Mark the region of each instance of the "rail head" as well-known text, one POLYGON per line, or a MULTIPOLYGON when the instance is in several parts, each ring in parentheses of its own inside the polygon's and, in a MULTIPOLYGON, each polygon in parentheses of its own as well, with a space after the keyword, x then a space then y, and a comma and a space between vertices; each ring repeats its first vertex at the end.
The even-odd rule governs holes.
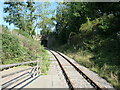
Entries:
POLYGON ((92 78, 90 74, 88 74, 89 70, 90 69, 85 68, 84 66, 76 66, 76 64, 74 64, 71 60, 72 60, 77 63, 77 62, 72 59, 70 60, 70 58, 62 53, 58 51, 56 52, 63 57, 76 68, 76 70, 80 71, 80 74, 81 72, 84 77, 85 75, 85 78, 91 82, 93 83, 91 84, 93 84, 98 87, 96 88, 99 90, 110 90, 108 89, 116 90, 114 87, 105 80, 101 78, 94 73, 91 73, 92 71, 90 73, 92 74, 92 78), (98 78, 96 81, 95 78, 98 78), (104 83, 105 85, 101 84, 104 83), (108 86, 105 86, 106 84, 108 86), (84 67, 84 69, 82 68, 84 67), (99 79, 100 79, 100 80, 99 81, 99 79))

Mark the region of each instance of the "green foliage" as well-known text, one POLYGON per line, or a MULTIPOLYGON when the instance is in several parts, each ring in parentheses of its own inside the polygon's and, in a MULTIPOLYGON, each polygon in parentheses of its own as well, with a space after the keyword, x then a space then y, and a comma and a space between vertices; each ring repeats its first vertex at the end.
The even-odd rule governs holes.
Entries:
POLYGON ((31 13, 31 14, 35 11, 30 9, 34 8, 33 7, 33 3, 32 2, 26 3, 28 2, 24 3, 26 2, 3 2, 5 3, 3 4, 8 6, 4 7, 4 13, 6 13, 10 14, 5 17, 4 16, 4 20, 10 24, 12 24, 12 23, 17 27, 23 31, 25 31, 29 32, 30 36, 31 34, 32 30, 33 26, 32 28, 33 21, 33 17, 30 17, 32 16, 28 13, 26 13, 26 11, 31 13))
POLYGON ((113 3, 115 2, 109 3, 105 2, 101 2, 101 4, 97 2, 93 3, 83 2, 67 2, 65 3, 59 3, 59 4, 57 8, 56 23, 57 21, 56 28, 56 35, 57 35, 59 40, 65 44, 68 41, 70 33, 73 32, 78 33, 76 34, 81 33, 81 31, 86 33, 86 31, 89 32, 96 30, 101 32, 102 35, 102 33, 106 34, 110 34, 112 32, 118 31, 120 25, 119 24, 119 9, 120 7, 119 3, 113 3), (114 9, 112 8, 110 7, 114 7, 114 9), (107 5, 108 7, 105 6, 107 5))
POLYGON ((45 71, 48 71, 49 67, 49 60, 47 54, 47 52, 43 49, 45 48, 41 48, 42 52, 42 65, 41 72, 46 74, 47 72, 45 71))
POLYGON ((46 30, 48 33, 51 29, 51 28, 55 26, 54 22, 53 22, 54 15, 52 15, 53 17, 49 16, 54 13, 54 10, 51 10, 50 7, 51 4, 47 2, 43 3, 37 3, 29 1, 26 2, 4 2, 4 13, 7 13, 5 17, 4 16, 4 20, 10 24, 14 24, 15 26, 19 28, 20 32, 24 32, 25 33, 21 33, 24 35, 28 35, 25 32, 27 32, 32 38, 32 35, 35 35, 35 29, 38 28, 42 29, 42 34, 45 34, 43 33, 44 31, 46 35, 46 30))
MULTIPOLYGON (((9 30, 7 34, 6 31, 3 31, 0 35, 2 35, 2 54, 1 61, 2 59, 2 64, 8 64, 17 63, 29 61, 33 60, 32 61, 37 59, 36 56, 38 57, 42 57, 41 61, 39 61, 43 63, 41 63, 42 65, 42 69, 41 67, 42 73, 46 73, 47 69, 48 71, 49 65, 47 54, 44 48, 40 45, 38 41, 33 40, 26 32, 21 32, 21 35, 18 31, 20 30, 13 30, 11 34, 10 34, 9 30)), ((35 64, 28 64, 31 65, 37 65, 35 64)))
POLYGON ((118 8, 120 8, 120 7, 119 3, 109 3, 101 2, 101 4, 97 2, 93 3, 83 2, 72 2, 68 3, 63 3, 59 5, 57 13, 57 21, 56 29, 57 43, 60 39, 61 42, 64 42, 63 45, 58 45, 58 47, 54 48, 66 54, 74 59, 79 63, 89 68, 100 75, 100 76, 104 78, 109 82, 116 88, 120 88, 120 65, 119 67, 120 59, 120 50, 119 45, 116 38, 116 34, 119 30, 120 32, 120 12, 118 8))
MULTIPOLYGON (((119 54, 120 50, 118 48, 117 43, 115 39, 112 39, 113 36, 108 38, 99 36, 94 36, 96 37, 92 37, 90 38, 86 37, 86 39, 88 40, 84 41, 84 45, 76 46, 78 45, 68 46, 67 44, 63 45, 58 48, 55 49, 62 52, 63 52, 63 53, 77 61, 79 64, 83 65, 88 68, 97 73, 102 77, 112 84, 115 88, 119 89, 120 87, 120 68, 119 64, 120 62, 120 58, 119 54)), ((76 39, 78 39, 77 37, 76 39)), ((77 44, 79 44, 78 42, 77 44)))
MULTIPOLYGON (((8 34, 4 34, 6 33, 2 34, 2 52, 3 50, 2 57, 2 63, 5 64, 8 62, 10 63, 12 62, 7 59, 10 59, 17 58, 21 56, 22 55, 22 51, 23 51, 21 46, 20 46, 18 38, 12 35, 8 34)), ((13 62, 16 61, 15 59, 13 62)))
POLYGON ((30 38, 30 37, 29 33, 28 33, 24 31, 20 31, 19 33, 24 36, 30 38))
POLYGON ((87 18, 87 22, 81 25, 81 26, 79 30, 82 31, 89 31, 87 32, 92 31, 93 31, 93 29, 97 28, 96 25, 101 24, 101 22, 100 18, 96 18, 96 19, 92 21, 91 22, 89 18, 87 18))
POLYGON ((113 22, 114 15, 112 13, 113 17, 110 17, 105 14, 104 14, 102 18, 101 19, 101 25, 97 27, 99 27, 99 29, 100 29, 104 32, 109 29, 110 29, 111 22, 113 22), (112 19, 112 20, 111 21, 111 19, 112 19))
POLYGON ((54 10, 51 10, 50 6, 52 5, 48 2, 45 3, 39 4, 38 5, 37 9, 36 7, 38 14, 39 12, 40 17, 40 21, 38 22, 38 26, 41 30, 40 31, 41 35, 48 35, 50 33, 51 29, 51 28, 55 26, 54 21, 53 23, 54 19, 52 18, 56 17, 54 15, 54 10), (53 16, 50 16, 51 15, 53 16))
POLYGON ((1 27, 3 33, 9 33, 8 27, 3 25, 1 27))

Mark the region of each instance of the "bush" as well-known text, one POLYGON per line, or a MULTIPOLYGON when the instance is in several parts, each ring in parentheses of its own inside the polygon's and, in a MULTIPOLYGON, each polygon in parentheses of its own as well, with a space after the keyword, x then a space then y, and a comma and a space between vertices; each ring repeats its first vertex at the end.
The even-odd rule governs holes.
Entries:
MULTIPOLYGON (((8 64, 17 63, 29 61, 38 59, 35 57, 34 56, 42 57, 42 67, 41 69, 43 73, 47 73, 46 72, 48 69, 49 64, 48 61, 47 54, 45 50, 40 44, 39 42, 34 40, 29 36, 26 35, 28 34, 23 32, 24 34, 24 36, 20 34, 18 34, 18 31, 12 31, 11 35, 8 29, 8 32, 6 33, 7 32, 3 30, 3 31, 0 35, 1 37, 2 35, 2 56, 1 61, 2 59, 2 64, 8 64)), ((29 64, 27 65, 32 65, 32 66, 36 64, 29 64)))
POLYGON ((116 28, 115 22, 118 23, 120 19, 119 18, 114 16, 115 15, 111 14, 107 15, 105 14, 99 18, 97 18, 94 20, 90 21, 89 17, 88 19, 87 17, 87 22, 81 25, 80 30, 81 31, 86 32, 97 31, 103 34, 107 34, 106 33, 108 34, 112 32, 112 33, 118 30, 114 30, 118 28, 117 26, 116 28))
POLYGON ((30 35, 26 32, 21 31, 20 34, 26 37, 30 38, 30 35))
POLYGON ((90 19, 88 18, 86 23, 82 24, 80 28, 80 33, 73 36, 72 35, 71 41, 71 45, 68 46, 67 44, 60 46, 58 49, 70 57, 74 59, 79 63, 89 68, 100 75, 100 76, 104 78, 109 82, 116 88, 119 89, 120 87, 120 64, 119 66, 120 60, 120 51, 119 46, 117 42, 116 36, 116 32, 120 30, 120 26, 119 24, 120 18, 116 16, 112 15, 114 14, 106 15, 104 14, 103 16, 94 20, 90 21, 90 19))
POLYGON ((20 50, 21 48, 19 44, 18 38, 14 36, 7 34, 2 34, 2 44, 3 48, 2 49, 5 56, 5 58, 16 57, 21 55, 21 51, 20 50))

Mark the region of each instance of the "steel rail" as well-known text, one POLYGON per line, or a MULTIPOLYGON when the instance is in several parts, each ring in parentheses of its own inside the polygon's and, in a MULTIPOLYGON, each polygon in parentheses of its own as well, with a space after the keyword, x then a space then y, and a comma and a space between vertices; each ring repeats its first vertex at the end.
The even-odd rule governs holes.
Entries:
MULTIPOLYGON (((91 85, 92 86, 97 90, 105 90, 103 89, 107 90, 107 88, 102 88, 102 86, 101 86, 96 83, 90 78, 89 77, 88 75, 87 75, 82 71, 75 65, 67 58, 61 54, 61 53, 57 51, 56 53, 57 53, 70 63, 81 75, 86 79, 84 80, 87 80, 91 85)), ((62 65, 55 54, 50 50, 48 49, 54 56, 57 60, 66 78, 68 82, 68 86, 69 84, 71 88, 69 89, 76 90, 74 87, 74 86, 70 80, 68 76, 62 66, 62 65)), ((55 52, 55 51, 54 50, 54 52, 55 52)))
POLYGON ((81 75, 82 73, 82 75, 94 88, 98 90, 105 90, 103 89, 102 88, 102 87, 96 83, 90 78, 89 77, 88 75, 87 75, 75 65, 68 59, 59 52, 57 50, 57 53, 70 63, 81 75))
POLYGON ((67 82, 70 89, 72 90, 76 90, 73 85, 67 74, 62 66, 62 65, 54 53, 50 50, 49 50, 54 56, 56 59, 60 67, 61 68, 67 82))

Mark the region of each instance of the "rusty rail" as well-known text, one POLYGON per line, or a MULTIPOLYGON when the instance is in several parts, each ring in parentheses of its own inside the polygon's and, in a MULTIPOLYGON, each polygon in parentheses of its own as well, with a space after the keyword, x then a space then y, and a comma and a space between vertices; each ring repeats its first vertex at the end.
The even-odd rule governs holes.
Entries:
MULTIPOLYGON (((99 90, 107 90, 110 88, 107 88, 103 86, 102 86, 96 81, 88 75, 87 76, 87 72, 86 74, 84 70, 83 72, 80 68, 77 68, 80 66, 76 66, 77 64, 70 61, 69 58, 68 58, 61 53, 57 51, 56 53, 57 53, 70 63, 84 78, 91 84, 92 87, 93 85, 94 89, 99 90)), ((57 60, 62 70, 68 84, 71 90, 76 90, 76 88, 74 88, 74 86, 68 76, 63 68, 63 67, 57 57, 52 51, 53 50, 51 50, 47 48, 47 50, 49 50, 54 56, 57 60)), ((111 89, 115 90, 114 87, 111 86, 111 89)))
POLYGON ((79 68, 72 62, 64 55, 61 53, 57 51, 57 53, 65 59, 78 71, 90 84, 97 90, 109 90, 110 89, 115 90, 115 88, 114 87, 108 88, 105 87, 101 85, 101 84, 94 80, 94 78, 92 78, 88 75, 86 74, 88 73, 86 73, 79 68))
POLYGON ((100 90, 102 90, 101 86, 98 85, 91 79, 84 73, 79 69, 75 66, 77 65, 75 65, 71 62, 59 52, 57 52, 57 53, 67 60, 80 74, 82 74, 85 79, 91 81, 89 82, 95 89, 100 90))
POLYGON ((63 68, 60 62, 56 56, 53 52, 49 50, 54 56, 56 59, 58 63, 59 64, 61 69, 62 69, 64 75, 69 87, 71 90, 75 90, 73 85, 72 84, 72 83, 69 78, 67 74, 63 68))

